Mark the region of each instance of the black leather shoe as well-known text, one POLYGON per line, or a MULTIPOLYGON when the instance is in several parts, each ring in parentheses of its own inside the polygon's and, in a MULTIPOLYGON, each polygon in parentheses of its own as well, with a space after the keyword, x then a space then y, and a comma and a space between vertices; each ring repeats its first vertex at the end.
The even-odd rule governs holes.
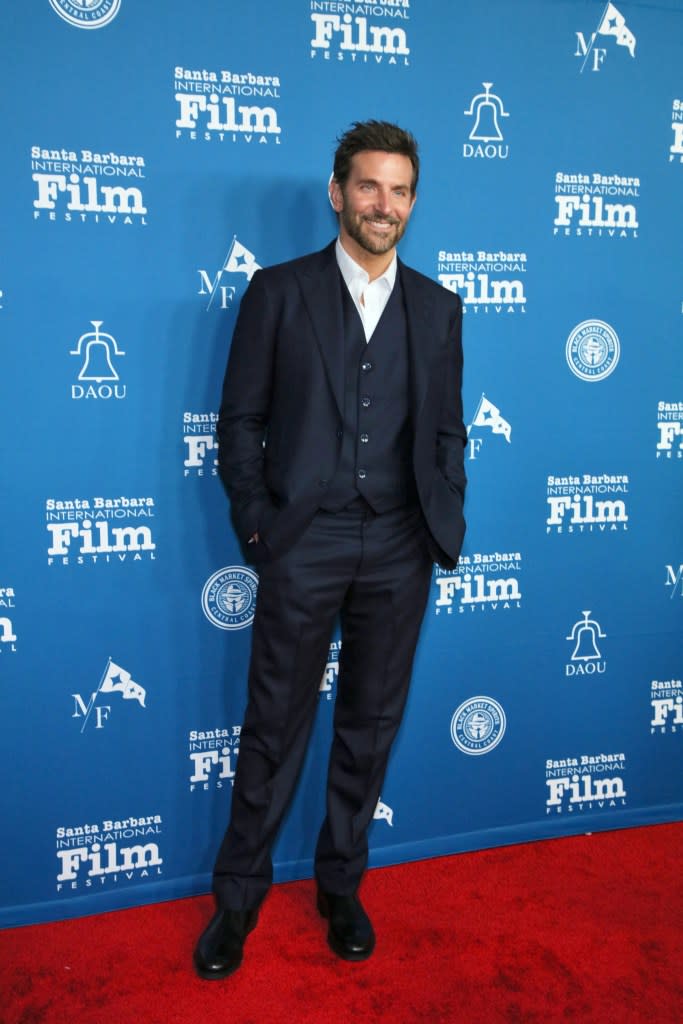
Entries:
POLYGON ((256 925, 258 918, 258 909, 238 911, 224 909, 216 912, 200 938, 194 952, 194 965, 199 976, 204 979, 222 979, 236 971, 242 963, 244 941, 256 925))
POLYGON ((328 943, 333 951, 341 958, 352 961, 366 960, 373 952, 375 945, 375 935, 370 921, 357 895, 339 895, 326 892, 319 888, 317 895, 317 908, 321 915, 329 921, 328 943))

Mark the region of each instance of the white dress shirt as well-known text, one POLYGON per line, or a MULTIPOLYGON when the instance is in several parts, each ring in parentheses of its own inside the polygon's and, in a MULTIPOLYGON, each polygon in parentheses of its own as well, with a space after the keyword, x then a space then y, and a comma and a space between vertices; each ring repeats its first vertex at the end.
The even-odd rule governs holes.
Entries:
POLYGON ((397 270, 397 259, 395 251, 389 266, 381 276, 370 282, 368 273, 347 253, 338 237, 336 244, 336 259, 346 285, 362 320, 366 341, 370 340, 394 287, 397 270))

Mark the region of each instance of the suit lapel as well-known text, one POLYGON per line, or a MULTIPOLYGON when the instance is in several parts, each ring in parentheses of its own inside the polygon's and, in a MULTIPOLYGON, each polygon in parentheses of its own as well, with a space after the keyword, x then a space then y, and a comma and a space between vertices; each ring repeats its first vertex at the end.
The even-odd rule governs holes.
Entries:
POLYGON ((320 349, 331 388, 340 413, 343 416, 344 363, 343 320, 340 287, 340 279, 333 242, 303 268, 297 271, 303 299, 310 318, 317 343, 320 349))
POLYGON ((417 422, 426 394, 432 357, 437 345, 436 332, 434 328, 434 311, 433 302, 422 285, 419 276, 399 260, 399 269, 404 296, 408 331, 408 344, 409 352, 413 423, 417 422))

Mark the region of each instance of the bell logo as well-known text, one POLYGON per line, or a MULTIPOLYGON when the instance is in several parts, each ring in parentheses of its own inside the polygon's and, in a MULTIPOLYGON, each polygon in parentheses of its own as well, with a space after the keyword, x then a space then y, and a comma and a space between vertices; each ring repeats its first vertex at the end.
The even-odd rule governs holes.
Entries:
POLYGON ((463 156, 468 158, 477 157, 506 159, 509 154, 509 145, 502 146, 503 135, 499 119, 509 116, 500 97, 490 92, 493 82, 482 82, 485 92, 475 95, 471 101, 469 109, 464 111, 465 115, 476 119, 468 137, 470 142, 463 144, 463 156))
POLYGON ((78 356, 83 359, 77 380, 86 383, 72 384, 72 399, 93 398, 98 399, 123 399, 126 395, 126 386, 119 383, 120 379, 111 357, 125 356, 125 352, 119 348, 115 338, 111 334, 100 331, 103 321, 90 321, 95 331, 89 331, 80 336, 75 348, 68 354, 78 356))
POLYGON ((565 666, 566 676, 585 675, 597 673, 602 674, 606 671, 606 662, 602 657, 597 641, 607 637, 597 621, 589 619, 590 611, 582 611, 583 619, 575 623, 566 639, 574 643, 574 648, 571 655, 571 662, 565 666))

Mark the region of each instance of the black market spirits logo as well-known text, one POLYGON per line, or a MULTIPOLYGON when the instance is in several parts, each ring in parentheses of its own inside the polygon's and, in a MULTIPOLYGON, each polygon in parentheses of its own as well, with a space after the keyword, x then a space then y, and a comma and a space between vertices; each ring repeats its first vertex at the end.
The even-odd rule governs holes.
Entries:
POLYGON ((657 459, 683 459, 683 401, 675 402, 667 402, 659 401, 657 411, 657 434, 656 455, 657 459))
POLYGON ((629 477, 625 474, 616 475, 612 474, 579 474, 562 476, 548 475, 546 484, 547 500, 546 534, 557 534, 598 532, 599 533, 627 531, 629 519, 626 502, 629 491, 629 477))
POLYGON ((216 428, 219 413, 213 412, 184 412, 183 417, 184 477, 216 476, 218 471, 216 428))
POLYGON ((669 151, 669 162, 676 162, 683 163, 683 99, 674 99, 672 105, 672 121, 671 125, 673 136, 669 151))
POLYGON ((509 145, 504 143, 504 137, 502 129, 503 119, 511 116, 505 109, 502 99, 491 91, 493 82, 482 82, 485 91, 474 95, 464 114, 472 119, 468 140, 463 145, 463 158, 505 159, 509 158, 509 145))
POLYGON ((72 26, 90 30, 99 29, 109 24, 119 12, 121 0, 49 0, 52 7, 59 16, 72 26))
POLYGON ((455 570, 447 570, 436 566, 433 584, 435 591, 434 608, 435 615, 482 611, 505 611, 521 607, 521 594, 519 578, 522 568, 522 555, 518 552, 506 553, 495 552, 462 555, 455 570))
POLYGON ((17 649, 17 637, 12 618, 16 605, 16 597, 14 587, 0 587, 0 654, 7 653, 16 653, 17 649))
POLYGON ((156 505, 153 497, 112 497, 95 496, 90 498, 46 499, 45 506, 46 527, 49 539, 48 565, 74 566, 155 560, 156 544, 153 537, 151 520, 155 519, 156 505))
POLYGON ((129 817, 121 820, 107 819, 99 823, 70 826, 61 826, 56 829, 56 854, 58 862, 58 872, 56 878, 56 891, 60 893, 79 892, 156 878, 162 874, 163 859, 160 850, 160 837, 162 833, 162 818, 158 813, 153 815, 129 817))
POLYGON ((33 203, 33 220, 70 222, 79 223, 83 222, 146 226, 147 209, 142 190, 146 167, 144 158, 111 152, 100 153, 88 150, 51 149, 32 145, 30 153, 32 176, 36 191, 33 203))
POLYGON ((215 728, 207 730, 191 730, 188 737, 189 757, 191 765, 190 784, 190 792, 199 791, 218 790, 229 784, 233 785, 239 749, 241 727, 235 725, 230 728, 215 728))
POLYGON ((592 755, 583 754, 571 757, 545 760, 546 814, 579 813, 593 813, 620 809, 626 805, 626 791, 624 783, 624 773, 626 769, 626 757, 624 753, 600 753, 592 755))
POLYGON ((248 144, 280 144, 281 134, 276 103, 281 99, 281 85, 279 76, 256 74, 250 71, 237 73, 229 70, 188 69, 177 65, 174 70, 174 97, 176 105, 175 138, 193 141, 242 142, 248 144))
POLYGON ((409 66, 410 49, 408 45, 407 26, 410 15, 410 0, 372 0, 366 3, 359 3, 354 0, 310 0, 310 16, 313 34, 310 40, 310 58, 316 60, 378 65, 409 66))
POLYGON ((527 271, 527 254, 523 252, 473 250, 469 251, 449 251, 442 248, 437 255, 437 279, 446 288, 460 295, 464 313, 487 314, 509 314, 526 312, 525 282, 523 276, 527 271))
POLYGON ((650 698, 651 710, 650 733, 660 735, 677 733, 683 736, 683 684, 680 679, 671 679, 669 680, 652 680, 650 686, 650 698))
POLYGON ((553 235, 557 237, 580 236, 584 237, 637 238, 639 225, 636 201, 640 196, 640 178, 631 176, 607 175, 598 172, 580 173, 567 173, 559 171, 555 175, 555 217, 553 223, 553 235))

